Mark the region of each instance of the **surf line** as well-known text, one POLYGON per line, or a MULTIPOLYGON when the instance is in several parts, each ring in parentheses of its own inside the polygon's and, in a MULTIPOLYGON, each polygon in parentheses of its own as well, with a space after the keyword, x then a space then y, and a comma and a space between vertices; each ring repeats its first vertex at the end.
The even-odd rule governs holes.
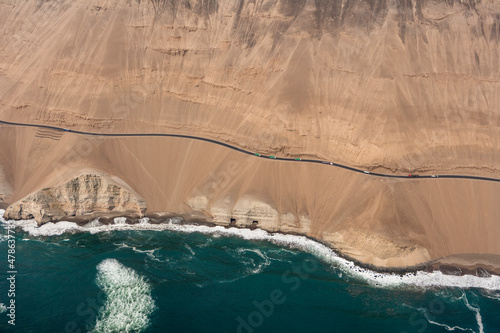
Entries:
MULTIPOLYGON (((179 224, 176 218, 168 219, 163 223, 155 224, 149 223, 149 218, 142 218, 138 224, 106 224, 99 223, 94 220, 83 226, 70 222, 47 223, 39 227, 35 220, 22 220, 14 222, 16 226, 33 236, 44 236, 59 235, 69 232, 88 232, 92 234, 96 233, 125 230, 136 230, 169 231, 185 233, 198 233, 213 236, 236 237, 248 240, 267 241, 279 246, 289 248, 311 254, 332 267, 353 278, 361 280, 375 287, 386 288, 415 288, 444 287, 477 288, 492 290, 500 290, 500 276, 481 277, 470 275, 455 276, 451 275, 446 275, 439 271, 428 272, 420 270, 405 273, 399 272, 379 272, 359 265, 355 262, 347 259, 336 253, 334 249, 305 236, 276 233, 271 233, 261 229, 252 229, 217 226, 179 224)), ((0 209, 0 216, 4 213, 0 209)), ((4 218, 0 218, 4 222, 4 218)))

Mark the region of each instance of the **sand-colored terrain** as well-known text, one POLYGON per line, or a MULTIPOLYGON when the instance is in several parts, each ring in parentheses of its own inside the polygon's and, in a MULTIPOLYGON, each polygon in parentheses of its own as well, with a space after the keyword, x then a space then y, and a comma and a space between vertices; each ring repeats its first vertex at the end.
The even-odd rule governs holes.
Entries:
MULTIPOLYGON (((44 124, 97 132, 132 133, 182 133, 220 140, 252 151, 280 156, 313 157, 387 173, 458 173, 500 178, 500 6, 496 1, 350 0, 341 1, 123 0, 79 0, 69 1, 1 0, 0 5, 0 120, 44 124)), ((323 165, 308 165, 259 159, 206 143, 170 138, 94 138, 0 125, 0 198, 11 204, 34 192, 60 184, 91 169, 121 178, 147 202, 147 212, 187 213, 224 223, 234 214, 241 226, 260 215, 259 226, 272 230, 303 233, 326 242, 359 260, 381 266, 406 266, 449 255, 468 253, 485 253, 500 257, 500 184, 482 181, 441 179, 384 180, 323 165)))

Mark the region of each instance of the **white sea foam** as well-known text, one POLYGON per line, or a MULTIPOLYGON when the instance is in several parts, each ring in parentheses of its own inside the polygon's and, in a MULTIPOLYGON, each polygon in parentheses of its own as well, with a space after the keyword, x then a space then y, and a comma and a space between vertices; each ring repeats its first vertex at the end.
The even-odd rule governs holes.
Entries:
POLYGON ((0 303, 0 313, 3 313, 7 311, 7 307, 4 305, 6 304, 0 303))
POLYGON ((196 246, 198 248, 203 248, 207 247, 211 245, 213 241, 212 238, 207 238, 207 240, 203 243, 196 246))
POLYGON ((191 256, 194 256, 196 254, 190 246, 186 243, 185 245, 184 243, 184 247, 190 252, 191 256))
POLYGON ((482 290, 481 293, 481 295, 494 300, 499 301, 500 301, 500 291, 498 290, 482 290))
POLYGON ((131 332, 141 332, 149 326, 150 322, 150 316, 156 307, 153 299, 151 296, 151 287, 144 278, 140 276, 133 270, 124 266, 115 259, 105 259, 97 266, 98 272, 96 282, 106 295, 106 302, 99 312, 97 321, 92 333, 131 332))
POLYGON ((226 252, 239 261, 239 263, 245 265, 245 271, 240 273, 235 277, 231 279, 219 279, 213 283, 213 281, 199 284, 196 285, 201 288, 214 284, 219 284, 232 283, 244 278, 261 273, 265 267, 270 266, 271 260, 267 255, 263 253, 258 249, 252 249, 240 248, 234 249, 230 248, 226 248, 226 252), (254 253, 260 258, 252 258, 248 253, 254 253))
POLYGON ((138 249, 137 247, 126 244, 122 242, 123 243, 114 243, 115 247, 116 245, 118 249, 125 248, 129 248, 133 250, 134 252, 139 253, 143 253, 147 255, 151 260, 160 261, 160 260, 156 258, 155 253, 158 250, 160 250, 160 248, 158 248, 147 250, 138 249))
POLYGON ((99 218, 97 218, 89 222, 84 226, 87 228, 89 228, 102 226, 104 225, 99 221, 99 218))
MULTIPOLYGON (((484 328, 481 315, 479 306, 471 305, 467 297, 467 294, 462 290, 461 296, 457 297, 451 297, 452 302, 460 302, 464 304, 470 311, 474 313, 474 314, 479 331, 476 331, 479 333, 484 333, 484 328)), ((466 328, 459 326, 451 326, 447 324, 437 321, 434 315, 430 314, 428 310, 424 308, 415 308, 420 312, 421 312, 430 324, 438 326, 443 327, 448 331, 460 331, 467 332, 467 331, 475 333, 477 332, 471 328, 466 328)), ((450 298, 450 295, 438 295, 444 298, 450 298)), ((411 306, 405 305, 411 308, 411 306)))
POLYGON ((21 220, 15 222, 16 226, 21 227, 24 231, 28 232, 31 236, 37 236, 35 237, 44 236, 52 236, 61 235, 65 233, 72 232, 76 232, 82 229, 76 223, 70 222, 60 222, 54 223, 50 222, 38 227, 36 221, 32 220, 21 220))
POLYGON ((477 324, 478 324, 479 332, 480 333, 484 333, 484 328, 482 320, 482 317, 480 313, 480 309, 478 305, 477 307, 470 304, 465 293, 464 292, 463 297, 464 303, 468 309, 474 312, 477 324))
POLYGON ((465 328, 458 326, 450 326, 446 324, 442 323, 440 323, 432 319, 431 318, 427 311, 424 310, 423 312, 425 317, 429 323, 434 325, 443 327, 448 331, 456 331, 456 330, 465 332, 469 331, 473 333, 475 333, 475 331, 469 328, 465 328))
POLYGON ((132 247, 128 245, 122 242, 123 243, 113 243, 113 245, 115 245, 118 249, 125 248, 130 248, 132 247))
MULTIPOLYGON (((120 230, 148 230, 161 231, 166 230, 187 233, 200 233, 218 237, 222 236, 231 237, 237 237, 250 240, 268 241, 277 245, 300 250, 314 255, 345 273, 346 275, 364 280, 374 286, 381 287, 417 287, 421 288, 438 287, 481 288, 491 290, 500 290, 500 276, 480 277, 469 275, 458 276, 446 275, 438 271, 430 273, 421 271, 402 275, 385 273, 380 273, 356 266, 353 262, 340 257, 331 249, 324 245, 302 236, 269 233, 260 229, 252 230, 248 229, 226 228, 219 226, 212 227, 200 225, 182 225, 170 218, 169 222, 158 224, 150 224, 143 220, 141 223, 131 225, 127 224, 119 224, 103 225, 95 227, 79 226, 75 223, 66 222, 48 223, 38 227, 34 220, 27 220, 15 221, 16 225, 33 236, 42 236, 59 235, 65 232, 79 231, 83 232, 96 233, 120 230)), ((0 222, 4 220, 0 216, 0 222)))
POLYGON ((254 274, 258 274, 262 272, 265 267, 269 266, 271 262, 269 258, 258 249, 249 249, 239 248, 235 251, 241 256, 247 256, 247 253, 254 253, 262 259, 261 261, 256 263, 254 259, 250 258, 251 264, 253 266, 248 268, 248 273, 253 275, 254 274))
POLYGON ((117 217, 113 219, 114 223, 114 224, 119 225, 126 225, 126 218, 124 217, 117 217))
POLYGON ((289 253, 293 256, 295 256, 299 254, 301 252, 288 250, 287 248, 283 248, 279 250, 266 250, 266 255, 268 259, 273 261, 284 262, 289 264, 293 264, 293 261, 283 256, 283 253, 289 253))

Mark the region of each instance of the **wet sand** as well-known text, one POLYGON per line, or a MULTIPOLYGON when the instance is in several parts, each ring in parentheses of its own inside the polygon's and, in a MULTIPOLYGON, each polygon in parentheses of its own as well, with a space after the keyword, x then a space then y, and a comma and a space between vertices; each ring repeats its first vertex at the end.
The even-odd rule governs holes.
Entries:
MULTIPOLYGON (((316 238, 305 236, 310 239, 322 244, 333 249, 337 255, 347 260, 354 262, 357 266, 381 273, 390 273, 399 274, 414 273, 420 271, 424 271, 428 272, 439 271, 444 274, 457 276, 470 275, 487 278, 492 275, 496 275, 500 276, 500 256, 496 255, 480 254, 462 254, 445 257, 415 265, 396 267, 383 267, 363 262, 344 253, 334 246, 316 238)), ((144 216, 149 219, 148 223, 152 224, 173 223, 183 225, 202 225, 212 227, 218 226, 216 223, 209 222, 199 217, 186 215, 182 216, 162 213, 152 213, 144 216)), ((81 227, 98 218, 100 223, 107 225, 114 224, 114 218, 119 217, 126 218, 125 223, 131 225, 139 223, 142 217, 131 215, 122 214, 120 215, 94 216, 91 218, 79 217, 71 219, 65 219, 60 221, 76 222, 81 227)), ((257 225, 250 225, 246 229, 257 230, 257 225)), ((230 225, 225 228, 239 228, 235 225, 230 225)), ((287 233, 292 235, 303 236, 302 234, 294 233, 287 233)))

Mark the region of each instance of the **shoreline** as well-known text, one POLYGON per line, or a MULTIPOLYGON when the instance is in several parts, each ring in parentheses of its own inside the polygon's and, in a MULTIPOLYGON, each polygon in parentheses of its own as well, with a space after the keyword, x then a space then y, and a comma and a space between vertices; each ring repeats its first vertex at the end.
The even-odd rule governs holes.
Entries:
POLYGON ((440 272, 445 275, 456 276, 462 276, 467 275, 485 278, 495 275, 500 276, 500 266, 482 259, 480 254, 458 254, 434 259, 415 265, 400 267, 389 267, 379 266, 363 262, 344 253, 334 246, 324 241, 308 235, 290 232, 273 232, 253 226, 244 227, 233 225, 223 225, 207 221, 205 218, 187 214, 180 214, 160 213, 157 212, 146 214, 142 217, 132 214, 109 214, 103 213, 98 215, 67 217, 63 219, 58 219, 51 222, 55 224, 62 222, 72 222, 82 227, 98 218, 100 224, 107 225, 113 225, 115 218, 125 218, 124 224, 133 225, 139 224, 140 219, 144 218, 148 218, 148 223, 154 225, 162 225, 168 219, 176 218, 180 219, 174 224, 190 226, 205 226, 213 228, 219 226, 227 229, 234 228, 242 230, 255 230, 257 229, 265 231, 272 235, 276 234, 297 236, 301 236, 320 244, 332 250, 338 257, 351 262, 357 267, 379 273, 392 274, 401 276, 405 274, 415 274, 418 272, 440 272))

